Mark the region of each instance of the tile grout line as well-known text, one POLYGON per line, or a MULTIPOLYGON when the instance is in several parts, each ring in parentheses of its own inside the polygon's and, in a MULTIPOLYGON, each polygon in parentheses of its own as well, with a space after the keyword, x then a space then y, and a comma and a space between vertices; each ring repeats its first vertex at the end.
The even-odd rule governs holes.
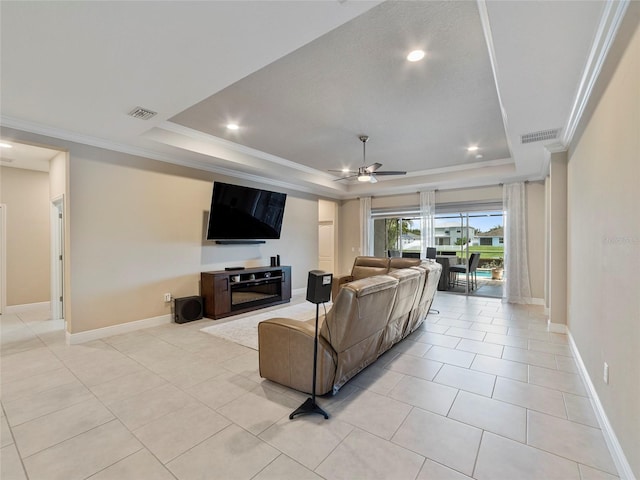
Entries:
POLYGON ((20 452, 20 450, 16 441, 15 436, 13 432, 13 429, 9 423, 8 420, 7 414, 4 408, 3 403, 1 406, 3 414, 13 442, 12 444, 14 447, 18 456, 23 471, 25 475, 25 478, 29 478, 26 467, 24 463, 24 459, 20 452))

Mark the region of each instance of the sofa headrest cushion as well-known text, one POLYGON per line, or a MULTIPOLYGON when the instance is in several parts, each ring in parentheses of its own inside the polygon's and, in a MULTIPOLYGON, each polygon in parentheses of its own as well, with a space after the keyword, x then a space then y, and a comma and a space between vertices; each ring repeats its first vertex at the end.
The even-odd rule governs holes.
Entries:
POLYGON ((408 268, 414 266, 421 265, 422 260, 418 258, 409 258, 395 257, 390 259, 390 265, 389 265, 391 269, 397 269, 408 268))
POLYGON ((356 266, 354 266, 352 270, 352 276, 354 280, 356 280, 372 276, 379 275, 383 275, 389 272, 387 267, 356 266))
POLYGON ((419 270, 411 268, 402 269, 390 271, 388 275, 399 280, 399 282, 402 282, 419 277, 421 274, 419 270))
POLYGON ((359 266, 362 267, 372 267, 388 269, 389 267, 389 258, 384 257, 364 256, 357 256, 354 261, 354 268, 359 266))
POLYGON ((398 280, 388 275, 375 275, 377 276, 367 277, 349 283, 342 288, 353 290, 356 297, 360 298, 389 288, 395 288, 398 283, 398 280))

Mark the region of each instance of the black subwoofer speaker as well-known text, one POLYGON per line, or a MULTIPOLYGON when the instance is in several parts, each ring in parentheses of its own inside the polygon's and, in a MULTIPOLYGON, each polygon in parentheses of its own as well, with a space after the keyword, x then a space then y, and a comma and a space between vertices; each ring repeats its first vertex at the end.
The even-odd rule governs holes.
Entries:
POLYGON ((180 324, 196 320, 203 318, 203 300, 201 296, 188 296, 190 297, 175 298, 175 322, 180 324))

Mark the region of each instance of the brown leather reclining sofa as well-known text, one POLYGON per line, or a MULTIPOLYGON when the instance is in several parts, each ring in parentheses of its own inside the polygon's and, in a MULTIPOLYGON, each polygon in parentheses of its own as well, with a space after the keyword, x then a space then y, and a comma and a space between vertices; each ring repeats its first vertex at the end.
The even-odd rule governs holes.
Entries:
MULTIPOLYGON (((418 259, 357 257, 351 274, 358 273, 359 267, 383 268, 382 272, 364 276, 347 283, 341 283, 330 310, 319 319, 316 393, 320 395, 330 392, 335 393, 351 378, 374 361, 392 346, 414 331, 425 319, 437 289, 442 267, 437 263, 418 259)), ((305 322, 282 318, 274 318, 259 323, 258 328, 260 376, 306 393, 312 392, 313 352, 315 325, 315 317, 305 322)))

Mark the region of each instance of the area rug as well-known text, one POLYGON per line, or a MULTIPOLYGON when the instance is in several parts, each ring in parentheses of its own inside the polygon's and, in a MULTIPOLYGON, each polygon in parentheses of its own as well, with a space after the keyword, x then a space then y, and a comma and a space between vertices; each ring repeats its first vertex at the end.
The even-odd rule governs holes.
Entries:
MULTIPOLYGON (((257 313, 253 315, 235 319, 232 317, 222 323, 203 328, 201 331, 233 342, 253 349, 258 351, 258 323, 268 319, 280 317, 301 321, 305 321, 315 317, 316 305, 309 302, 306 302, 257 313)), ((324 309, 322 305, 320 307, 320 315, 324 314, 324 309)), ((326 304, 327 312, 331 304, 326 304)))

